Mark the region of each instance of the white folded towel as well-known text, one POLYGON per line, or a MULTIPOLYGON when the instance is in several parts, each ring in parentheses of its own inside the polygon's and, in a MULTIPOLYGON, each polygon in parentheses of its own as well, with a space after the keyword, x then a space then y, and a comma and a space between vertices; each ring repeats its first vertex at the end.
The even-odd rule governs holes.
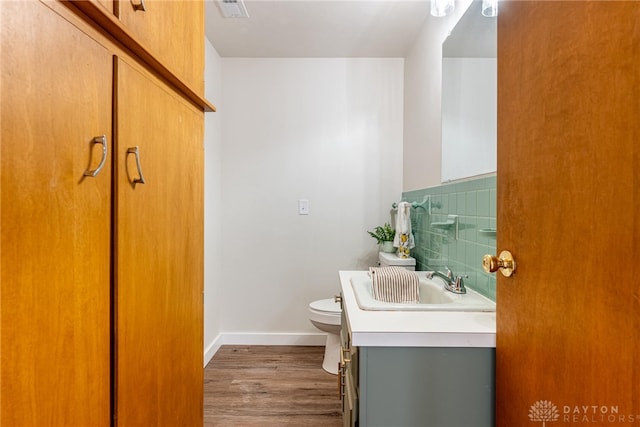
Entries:
POLYGON ((419 303, 419 280, 416 273, 405 269, 401 267, 370 267, 370 275, 373 281, 372 291, 374 299, 380 301, 396 303, 419 303))
POLYGON ((393 246, 398 248, 398 256, 401 258, 409 258, 409 253, 411 248, 415 247, 414 239, 411 228, 410 212, 411 204, 407 202, 400 202, 397 209, 396 226, 396 232, 394 239, 393 246))

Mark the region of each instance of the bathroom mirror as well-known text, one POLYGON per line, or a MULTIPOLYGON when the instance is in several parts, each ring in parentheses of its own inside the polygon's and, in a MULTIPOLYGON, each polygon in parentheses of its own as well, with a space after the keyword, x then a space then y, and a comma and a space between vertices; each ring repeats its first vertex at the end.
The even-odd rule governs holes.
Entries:
POLYGON ((442 71, 442 183, 495 172, 496 168, 497 114, 497 18, 486 18, 481 13, 481 1, 474 0, 453 29, 443 44, 442 71))

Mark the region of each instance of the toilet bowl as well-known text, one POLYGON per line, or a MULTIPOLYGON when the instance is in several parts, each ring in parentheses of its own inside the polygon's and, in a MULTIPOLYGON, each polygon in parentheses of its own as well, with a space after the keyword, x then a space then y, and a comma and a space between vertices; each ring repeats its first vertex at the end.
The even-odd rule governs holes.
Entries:
POLYGON ((314 301, 309 304, 309 318, 312 324, 320 330, 327 333, 324 357, 322 368, 326 371, 337 376, 339 363, 340 349, 341 309, 340 304, 333 299, 323 299, 314 301))

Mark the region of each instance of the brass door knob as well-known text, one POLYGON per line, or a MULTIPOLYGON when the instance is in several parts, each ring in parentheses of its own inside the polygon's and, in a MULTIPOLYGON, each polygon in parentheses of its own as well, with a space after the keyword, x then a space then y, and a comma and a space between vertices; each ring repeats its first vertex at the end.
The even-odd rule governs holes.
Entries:
POLYGON ((510 277, 516 269, 516 263, 512 255, 509 251, 505 250, 500 253, 499 257, 493 256, 488 254, 483 256, 482 264, 484 271, 488 273, 492 273, 500 270, 502 274, 506 277, 510 277))

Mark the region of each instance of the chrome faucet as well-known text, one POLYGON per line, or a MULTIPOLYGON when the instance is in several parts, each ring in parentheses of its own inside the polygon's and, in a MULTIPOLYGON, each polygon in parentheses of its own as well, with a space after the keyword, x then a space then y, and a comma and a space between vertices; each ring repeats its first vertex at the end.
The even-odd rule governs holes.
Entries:
POLYGON ((454 277, 453 273, 447 265, 446 269, 446 273, 438 271, 426 271, 426 278, 431 279, 435 276, 443 280, 445 289, 453 293, 460 294, 465 294, 466 290, 463 279, 469 277, 466 275, 459 275, 454 277))

